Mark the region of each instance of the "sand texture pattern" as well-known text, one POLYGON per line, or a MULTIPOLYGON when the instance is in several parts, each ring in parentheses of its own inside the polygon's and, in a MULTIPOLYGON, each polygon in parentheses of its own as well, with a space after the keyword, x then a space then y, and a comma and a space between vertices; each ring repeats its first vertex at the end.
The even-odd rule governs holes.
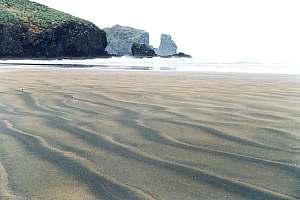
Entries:
POLYGON ((229 200, 253 199, 264 200, 284 199, 289 200, 300 199, 300 76, 292 75, 223 74, 203 73, 115 71, 104 71, 89 69, 1 69, 0 74, 0 200, 118 200, 133 200, 137 199, 158 200, 190 200, 195 199, 212 200, 216 199, 229 200))

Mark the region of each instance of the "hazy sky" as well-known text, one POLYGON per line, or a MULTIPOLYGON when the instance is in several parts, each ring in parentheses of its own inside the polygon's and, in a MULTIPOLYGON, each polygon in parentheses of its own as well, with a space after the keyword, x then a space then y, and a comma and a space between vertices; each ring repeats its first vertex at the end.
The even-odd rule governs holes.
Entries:
POLYGON ((172 35, 180 50, 189 53, 205 62, 230 62, 243 61, 266 62, 300 63, 300 0, 183 0, 108 0, 104 1, 100 0, 35 0, 35 1, 91 21, 102 28, 117 24, 129 26, 147 30, 150 34, 150 38, 151 42, 154 46, 158 46, 159 42, 160 33, 167 33, 172 35))

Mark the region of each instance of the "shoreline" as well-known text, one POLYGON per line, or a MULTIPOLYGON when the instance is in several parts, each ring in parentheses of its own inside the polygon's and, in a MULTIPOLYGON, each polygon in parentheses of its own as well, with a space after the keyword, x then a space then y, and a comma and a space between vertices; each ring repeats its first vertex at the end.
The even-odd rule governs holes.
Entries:
POLYGON ((236 63, 230 64, 226 63, 222 64, 208 63, 201 63, 196 60, 194 63, 188 60, 171 60, 173 61, 156 59, 154 60, 128 58, 124 57, 119 59, 112 58, 111 60, 107 59, 73 60, 19 60, 24 62, 18 62, 15 60, 0 62, 0 70, 15 69, 19 70, 36 69, 47 69, 51 70, 60 69, 68 69, 104 71, 128 71, 159 72, 164 73, 168 72, 187 73, 200 73, 230 74, 277 75, 281 75, 300 76, 300 66, 296 65, 268 64, 270 65, 260 64, 240 64, 236 63))

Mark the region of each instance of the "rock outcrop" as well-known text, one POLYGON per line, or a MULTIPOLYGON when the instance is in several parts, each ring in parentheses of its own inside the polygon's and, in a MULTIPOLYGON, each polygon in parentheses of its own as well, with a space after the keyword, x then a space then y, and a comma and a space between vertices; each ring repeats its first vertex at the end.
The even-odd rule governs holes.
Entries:
POLYGON ((68 57, 93 57, 106 55, 105 48, 107 45, 106 33, 90 22, 78 18, 67 14, 27 0, 0 0, 0 57, 21 58, 45 58, 68 57))
POLYGON ((155 49, 156 54, 160 56, 171 56, 177 54, 177 47, 176 43, 172 40, 171 36, 166 34, 162 34, 161 36, 161 40, 160 45, 158 49, 155 49))
POLYGON ((151 46, 144 44, 134 43, 131 48, 132 54, 133 56, 138 57, 155 57, 156 55, 155 51, 154 50, 151 46))
POLYGON ((106 50, 109 54, 121 56, 126 55, 130 55, 131 53, 131 48, 134 43, 149 45, 149 34, 145 31, 128 27, 124 26, 116 25, 112 27, 104 29, 107 35, 108 44, 106 50))
POLYGON ((174 55, 172 55, 172 57, 179 58, 192 58, 192 56, 191 55, 180 52, 174 55))

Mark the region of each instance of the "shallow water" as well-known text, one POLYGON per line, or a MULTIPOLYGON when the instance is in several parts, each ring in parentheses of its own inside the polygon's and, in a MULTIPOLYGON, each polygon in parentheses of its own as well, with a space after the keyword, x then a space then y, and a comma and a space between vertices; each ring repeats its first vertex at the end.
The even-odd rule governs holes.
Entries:
POLYGON ((282 75, 202 73, 122 71, 106 71, 94 69, 14 69, 0 70, 0 199, 81 199, 181 199, 300 199, 300 75, 282 75))
POLYGON ((210 72, 233 73, 248 73, 271 74, 300 74, 300 64, 274 63, 248 63, 244 62, 230 63, 204 63, 201 59, 189 58, 144 58, 138 59, 130 57, 115 57, 111 58, 100 58, 96 59, 74 60, 62 59, 64 60, 0 60, 0 69, 12 67, 16 68, 69 68, 78 69, 89 68, 101 70, 127 70, 160 71, 170 71, 193 72, 210 72))

